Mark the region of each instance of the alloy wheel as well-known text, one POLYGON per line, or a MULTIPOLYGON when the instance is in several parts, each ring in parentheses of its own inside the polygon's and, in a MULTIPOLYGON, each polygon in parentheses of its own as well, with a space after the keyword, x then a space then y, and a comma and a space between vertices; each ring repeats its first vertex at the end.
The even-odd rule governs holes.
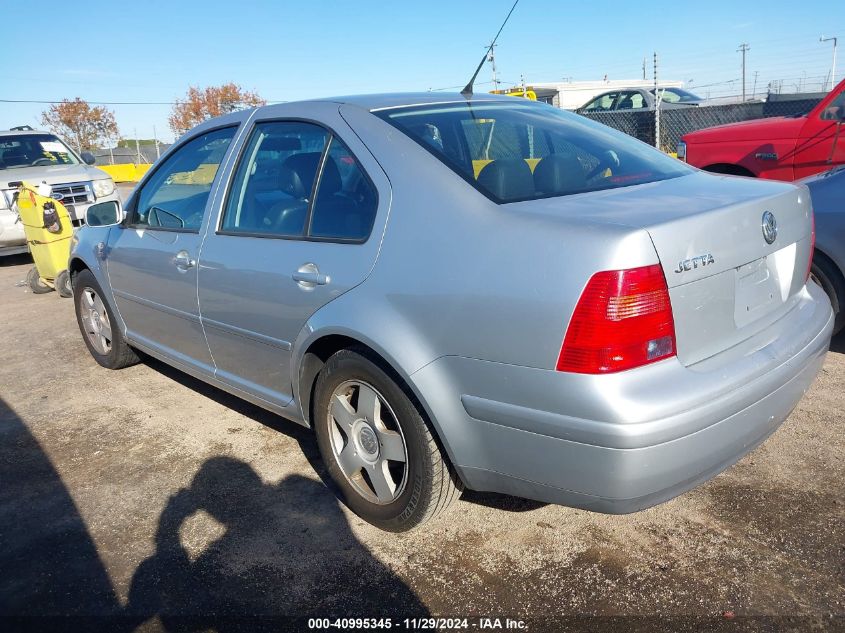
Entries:
POLYGON ((408 479, 408 454, 404 436, 393 411, 386 399, 372 386, 362 380, 343 381, 332 393, 326 418, 333 454, 345 478, 359 494, 372 503, 385 506, 398 498, 404 490, 408 479))
POLYGON ((95 290, 86 286, 82 291, 81 304, 81 314, 85 332, 91 344, 98 353, 106 356, 112 349, 112 335, 111 324, 104 303, 95 290))

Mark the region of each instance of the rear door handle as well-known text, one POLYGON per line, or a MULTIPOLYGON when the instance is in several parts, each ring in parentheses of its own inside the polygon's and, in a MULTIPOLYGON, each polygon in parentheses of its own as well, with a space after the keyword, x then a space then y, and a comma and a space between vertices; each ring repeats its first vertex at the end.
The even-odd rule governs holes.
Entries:
POLYGON ((294 281, 303 289, 311 289, 318 285, 325 285, 330 283, 331 279, 328 275, 321 273, 316 265, 310 262, 303 265, 295 272, 291 276, 294 281))
POLYGON ((187 251, 183 250, 176 254, 173 261, 177 268, 184 270, 194 267, 196 265, 196 261, 192 259, 187 251))

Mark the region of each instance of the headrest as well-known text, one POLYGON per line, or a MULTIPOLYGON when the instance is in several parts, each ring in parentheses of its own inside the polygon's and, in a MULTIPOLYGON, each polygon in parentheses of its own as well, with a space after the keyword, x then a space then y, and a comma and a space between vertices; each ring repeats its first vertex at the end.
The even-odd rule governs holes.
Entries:
POLYGON ((556 194, 575 193, 586 188, 586 180, 584 170, 580 162, 573 154, 551 154, 540 161, 535 168, 533 176, 536 191, 545 194, 556 194))
POLYGON ((340 172, 335 159, 329 155, 324 166, 320 184, 320 191, 329 194, 333 194, 341 190, 342 186, 342 182, 340 172))
POLYGON ((260 146, 260 151, 271 151, 284 152, 297 151, 301 149, 301 143, 300 138, 283 136, 272 136, 263 140, 260 146))
POLYGON ((283 167, 292 170, 298 176, 299 182, 299 187, 293 196, 304 199, 311 195, 311 188, 315 179, 322 153, 320 152, 305 152, 289 156, 283 163, 283 167), (310 187, 306 192, 305 186, 310 187))
POLYGON ((534 195, 534 182, 530 168, 523 159, 499 159, 487 164, 481 171, 477 179, 478 185, 487 190, 494 196, 504 201, 515 200, 528 197, 534 195))

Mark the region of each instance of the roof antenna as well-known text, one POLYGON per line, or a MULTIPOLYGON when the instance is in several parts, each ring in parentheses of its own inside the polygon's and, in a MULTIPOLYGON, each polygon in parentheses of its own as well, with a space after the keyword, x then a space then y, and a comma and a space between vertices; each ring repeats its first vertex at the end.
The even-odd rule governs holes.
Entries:
POLYGON ((504 28, 517 5, 520 0, 515 0, 515 1, 490 46, 485 53, 475 72, 469 82, 463 89, 460 94, 466 97, 472 96, 473 92, 473 84, 494 46, 498 37, 504 28))

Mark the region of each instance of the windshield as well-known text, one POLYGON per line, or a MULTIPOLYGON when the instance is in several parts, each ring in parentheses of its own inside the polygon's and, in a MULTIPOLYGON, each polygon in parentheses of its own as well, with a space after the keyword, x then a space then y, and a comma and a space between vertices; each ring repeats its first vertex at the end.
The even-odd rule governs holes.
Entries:
POLYGON ((373 113, 405 133, 494 202, 501 203, 552 197, 629 186, 677 177, 690 173, 688 166, 620 132, 555 107, 536 103, 464 102, 453 104, 403 107, 377 110, 373 113))
POLYGON ((47 134, 22 134, 16 135, 0 136, 0 169, 6 169, 39 166, 64 165, 80 164, 78 159, 60 139, 53 135, 47 134))
MULTIPOLYGON (((662 100, 671 103, 678 103, 697 102, 701 101, 701 98, 690 92, 677 88, 658 88, 662 93, 662 100)), ((653 88, 650 92, 654 94, 653 88)))

